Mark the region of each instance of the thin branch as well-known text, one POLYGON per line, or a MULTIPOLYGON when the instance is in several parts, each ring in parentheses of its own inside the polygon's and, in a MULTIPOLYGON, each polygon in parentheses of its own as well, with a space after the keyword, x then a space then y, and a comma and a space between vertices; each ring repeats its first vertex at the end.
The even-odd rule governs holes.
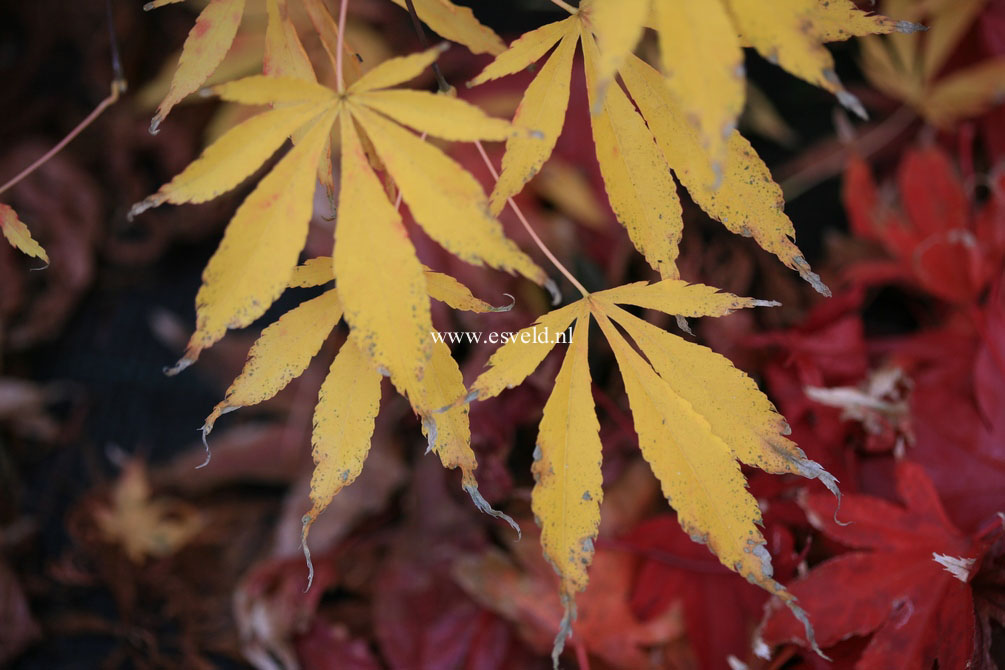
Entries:
POLYGON ((551 0, 552 3, 561 8, 567 11, 571 14, 576 14, 578 11, 578 9, 570 5, 562 0, 551 0))
MULTIPOLYGON (((508 198, 508 203, 535 243, 549 260, 580 292, 585 297, 590 294, 585 288, 554 255, 535 232, 519 207, 512 198, 508 198)), ((413 0, 405 0, 415 31, 419 38, 421 44, 424 48, 428 48, 428 41, 414 7, 413 0)), ((475 144, 485 164, 495 181, 499 180, 499 175, 491 162, 480 141, 475 140, 475 144)), ((441 93, 450 90, 450 86, 443 76, 437 64, 433 63, 432 68, 437 80, 441 93)), ((399 188, 398 196, 395 205, 396 209, 400 207, 402 195, 399 188)), ((550 289, 556 302, 560 300, 560 296, 557 290, 550 289)), ((572 13, 577 10, 561 3, 572 13)), ((548 286, 553 286, 549 280, 548 286)))
POLYGON ((112 83, 111 93, 82 121, 66 136, 51 149, 6 183, 0 187, 0 194, 14 186, 32 173, 56 154, 85 129, 108 107, 117 101, 121 91, 119 80, 112 83))
MULTIPOLYGON (((413 24, 413 27, 420 41, 421 46, 425 49, 429 47, 429 43, 424 30, 418 17, 412 0, 405 0, 407 8, 413 24)), ((432 65, 432 70, 436 78, 440 92, 444 92, 449 91, 451 87, 445 79, 438 64, 434 62, 432 65)))
MULTIPOLYGON (((590 294, 586 289, 555 256, 535 232, 515 201, 511 197, 506 200, 521 223, 535 243, 556 269, 560 271, 585 298, 590 294)), ((486 166, 490 172, 494 180, 498 181, 499 175, 485 151, 481 142, 476 140, 475 144, 486 166)))
POLYGON ((341 0, 340 13, 339 11, 336 56, 336 66, 337 90, 340 92, 344 91, 343 60, 344 44, 344 37, 348 0, 341 0))
POLYGON ((122 83, 121 93, 126 90, 126 82, 123 71, 117 37, 114 26, 112 6, 112 0, 106 0, 106 13, 108 21, 110 51, 111 53, 111 62, 113 73, 113 80, 122 83))
POLYGON ((31 174, 60 151, 100 116, 106 108, 115 103, 127 87, 123 74, 117 41, 112 18, 111 0, 106 0, 106 9, 108 21, 113 77, 110 94, 98 104, 95 109, 51 149, 0 187, 0 194, 10 189, 31 174))

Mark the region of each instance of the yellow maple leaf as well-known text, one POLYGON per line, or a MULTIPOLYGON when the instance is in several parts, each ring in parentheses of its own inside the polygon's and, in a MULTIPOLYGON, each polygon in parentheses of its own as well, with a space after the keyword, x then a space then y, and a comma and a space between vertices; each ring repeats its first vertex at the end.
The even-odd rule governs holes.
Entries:
MULTIPOLYGON (((323 383, 314 415, 313 452, 316 465, 311 484, 312 509, 304 516, 303 547, 310 566, 310 555, 307 543, 310 527, 339 491, 357 479, 369 449, 380 398, 381 358, 366 354, 357 344, 359 325, 340 348, 323 383)), ((305 371, 344 314, 340 295, 354 288, 343 280, 338 291, 331 289, 291 309, 264 330, 253 345, 243 369, 205 421, 202 430, 205 439, 223 414, 268 400, 305 371)), ((431 451, 437 454, 446 467, 462 469, 462 485, 480 510, 513 523, 508 517, 491 508, 479 493, 474 473, 477 465, 470 443, 467 406, 444 408, 466 393, 460 371, 444 342, 432 342, 421 383, 392 376, 392 380, 422 416, 422 425, 431 451)), ((452 277, 421 266, 423 295, 443 302, 456 309, 482 313, 508 310, 512 305, 496 307, 473 296, 471 290, 452 277)), ((289 287, 320 287, 334 280, 333 258, 325 256, 310 259, 295 268, 288 283, 289 287)), ((365 221, 374 240, 386 250, 386 242, 374 228, 378 221, 373 210, 365 221)), ((344 147, 343 156, 358 156, 359 146, 344 147)), ((362 291, 380 290, 380 282, 374 282, 362 291)), ((431 334, 428 330, 421 335, 427 343, 431 334)), ((388 311, 388 318, 401 316, 388 311)))
POLYGON ((330 131, 337 118, 343 139, 343 170, 334 262, 347 318, 361 347, 389 372, 398 388, 407 394, 421 379, 428 352, 429 318, 422 271, 410 242, 355 139, 358 129, 364 131, 419 224, 440 244, 466 261, 522 274, 541 284, 547 280, 542 270, 503 235, 500 223, 489 214, 485 195, 474 178, 436 147, 419 139, 398 123, 435 135, 466 139, 504 139, 515 131, 507 122, 492 118, 462 100, 419 91, 384 90, 414 77, 434 61, 443 48, 437 47, 418 54, 384 61, 340 93, 310 81, 283 77, 253 76, 213 88, 223 100, 274 107, 229 130, 178 176, 132 210, 133 215, 163 203, 203 202, 235 187, 253 172, 292 135, 300 139, 259 184, 237 211, 207 269, 197 300, 197 327, 175 372, 185 367, 232 328, 244 327, 262 315, 288 284, 308 230, 315 173, 330 131), (381 244, 373 236, 369 216, 378 214, 388 228, 381 244), (393 270, 375 274, 367 259, 384 256, 393 270), (389 318, 413 313, 408 330, 394 325, 389 318), (390 302, 374 300, 376 290, 390 302))
POLYGON ((142 563, 147 557, 160 558, 172 555, 191 540, 203 527, 204 521, 196 508, 182 501, 169 498, 153 496, 146 469, 140 461, 130 460, 124 467, 112 490, 110 503, 97 505, 93 512, 95 521, 101 533, 107 540, 121 545, 127 557, 135 563, 142 563))
POLYGON ((489 200, 495 213, 540 170, 551 154, 563 126, 569 99, 569 82, 576 45, 582 42, 596 153, 612 210, 650 265, 665 278, 677 278, 676 258, 683 225, 674 174, 704 211, 736 233, 750 236, 825 295, 830 294, 793 242, 795 229, 785 213, 781 191, 763 162, 734 126, 744 98, 741 43, 783 53, 782 66, 799 60, 799 74, 850 100, 832 75, 832 63, 821 43, 863 34, 914 30, 916 25, 862 12, 847 0, 820 3, 815 0, 792 0, 755 10, 741 1, 679 2, 653 0, 640 15, 636 2, 620 13, 621 4, 596 0, 584 3, 569 17, 526 33, 468 83, 473 86, 523 70, 555 48, 527 89, 514 117, 514 126, 539 130, 543 138, 515 134, 508 139, 501 173, 489 200), (631 52, 644 24, 658 29, 662 50, 663 76, 631 52), (800 37, 791 33, 794 22, 806 29, 800 37), (631 98, 614 81, 619 74, 631 98))
POLYGON ((591 294, 577 302, 547 314, 497 350, 471 388, 470 398, 486 399, 521 383, 564 335, 565 329, 575 320, 572 338, 543 414, 535 451, 533 509, 542 531, 542 549, 559 574, 566 613, 553 653, 556 663, 575 616, 575 594, 584 588, 600 521, 601 481, 601 452, 587 363, 587 339, 590 320, 596 321, 614 353, 626 389, 642 451, 684 529, 713 552, 724 565, 783 600, 806 624, 811 641, 813 632, 793 597, 772 578, 771 561, 759 528, 761 517, 755 498, 747 491, 739 462, 778 474, 792 474, 818 479, 837 495, 836 480, 786 438, 788 426, 753 381, 717 353, 664 331, 628 313, 618 305, 633 305, 681 316, 720 316, 737 309, 774 304, 719 292, 707 286, 669 279, 653 284, 641 282, 591 294), (614 322, 635 342, 633 348, 614 322))
POLYGON ((0 231, 8 242, 13 246, 28 255, 41 259, 47 265, 49 261, 47 254, 40 244, 32 237, 28 228, 19 218, 14 209, 4 203, 0 203, 0 231))
MULTIPOLYGON (((178 65, 168 92, 151 121, 150 132, 155 134, 163 120, 177 103, 200 88, 223 60, 235 38, 245 9, 245 0, 211 0, 200 13, 183 46, 178 65)), ((143 7, 147 11, 174 2, 161 0, 149 3, 143 7)))
MULTIPOLYGON (((203 86, 224 60, 236 40, 246 9, 246 0, 209 0, 198 16, 184 43, 167 92, 151 122, 150 131, 155 133, 174 106, 203 86)), ((291 18, 287 0, 265 0, 266 24, 263 61, 265 74, 315 80, 314 71, 291 18)), ((417 16, 434 31, 445 38, 467 46, 474 53, 498 54, 505 50, 505 44, 491 29, 478 22, 471 9, 453 4, 448 0, 414 0, 417 16)), ((336 59, 338 25, 322 0, 298 0, 310 19, 334 67, 336 59)), ((144 5, 145 12, 184 0, 155 0, 144 5)), ((350 82, 359 76, 359 64, 349 57, 350 82)), ((344 53, 354 53, 349 44, 343 44, 344 53)), ((394 0, 400 7, 406 7, 404 0, 394 0)))
POLYGON ((903 12, 915 21, 925 21, 929 28, 923 40, 916 34, 898 35, 884 43, 873 38, 862 40, 863 71, 870 82, 885 94, 905 102, 931 124, 945 128, 961 120, 982 114, 1005 95, 1005 57, 991 58, 959 69, 943 77, 942 72, 948 59, 985 4, 987 0, 961 0, 950 2, 943 0, 924 3, 888 0, 884 6, 891 11, 903 12))
MULTIPOLYGON (((449 0, 414 0, 416 14, 430 29, 444 38, 465 45, 473 54, 487 53, 495 55, 505 50, 505 44, 491 29, 478 22, 470 8, 457 5, 449 0)), ((393 0, 394 3, 403 8, 407 8, 406 0, 393 0)))

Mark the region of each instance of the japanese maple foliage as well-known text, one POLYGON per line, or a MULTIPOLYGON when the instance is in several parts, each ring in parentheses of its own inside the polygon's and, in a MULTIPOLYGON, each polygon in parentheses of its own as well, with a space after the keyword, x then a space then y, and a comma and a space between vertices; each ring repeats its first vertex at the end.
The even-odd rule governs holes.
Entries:
MULTIPOLYGON (((853 549, 817 565, 806 577, 791 584, 790 588, 817 623, 817 641, 825 648, 853 636, 871 635, 870 641, 855 665, 856 670, 903 668, 931 668, 936 660, 942 669, 965 668, 974 652, 975 623, 973 581, 990 547, 985 539, 965 535, 949 521, 932 483, 919 465, 902 461, 896 471, 899 505, 873 496, 851 495, 845 498, 841 512, 845 526, 833 521, 834 502, 810 493, 803 502, 811 523, 826 535, 853 549)), ((760 631, 765 642, 772 644, 805 640, 795 619, 773 607, 760 631)))
POLYGON ((843 198, 853 233, 863 238, 879 242, 892 258, 887 261, 876 261, 860 264, 849 272, 849 278, 871 284, 898 280, 917 284, 925 291, 943 300, 966 304, 974 303, 994 276, 1005 248, 1000 231, 1001 192, 992 180, 993 196, 985 206, 972 205, 964 184, 948 155, 934 145, 908 150, 902 159, 897 173, 898 203, 882 199, 867 163, 854 154, 846 164, 843 198))

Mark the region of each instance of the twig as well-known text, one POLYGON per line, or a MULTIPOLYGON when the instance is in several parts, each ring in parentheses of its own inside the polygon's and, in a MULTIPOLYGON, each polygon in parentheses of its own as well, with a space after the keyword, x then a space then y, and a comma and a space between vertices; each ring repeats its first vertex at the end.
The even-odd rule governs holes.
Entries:
POLYGON ((109 30, 113 77, 110 94, 98 104, 95 109, 51 149, 0 187, 0 194, 15 186, 49 160, 99 117, 105 109, 115 103, 121 94, 126 91, 127 85, 123 75, 117 42, 112 19, 111 0, 106 0, 106 10, 109 23, 109 30))
MULTIPOLYGON (((507 202, 535 243, 556 269, 562 273, 584 297, 588 296, 589 292, 554 255, 535 232, 515 201, 510 197, 507 202)), ((494 180, 498 181, 499 175, 485 151, 481 142, 476 140, 475 144, 486 166, 490 172, 494 180)))
MULTIPOLYGON (((417 14, 412 0, 406 0, 406 5, 413 24, 413 27, 420 41, 421 46, 425 49, 429 47, 429 43, 417 14)), ((432 70, 436 78, 440 92, 445 92, 450 90, 450 86, 444 77, 437 63, 432 63, 432 70)))
MULTIPOLYGON (((524 227, 535 243, 553 265, 557 269, 577 288, 585 298, 589 293, 585 288, 554 255, 535 232, 519 207, 512 198, 507 198, 508 203, 524 227)), ((414 7, 413 0, 405 0, 415 30, 423 47, 428 47, 428 41, 414 7)), ((495 181, 499 180, 499 175, 485 151, 481 142, 476 140, 475 144, 485 164, 495 181)), ((437 64, 433 63, 432 68, 436 77, 441 93, 450 90, 450 86, 443 76, 437 64)), ((565 3, 560 4, 574 14, 575 9, 565 3)), ((552 291, 554 300, 559 301, 560 297, 557 290, 552 291)), ((400 208, 401 200, 401 195, 400 190, 395 206, 400 208)))
POLYGON ((348 0, 341 0, 341 4, 338 21, 338 27, 336 51, 336 66, 337 90, 340 92, 344 91, 343 62, 344 37, 348 0))

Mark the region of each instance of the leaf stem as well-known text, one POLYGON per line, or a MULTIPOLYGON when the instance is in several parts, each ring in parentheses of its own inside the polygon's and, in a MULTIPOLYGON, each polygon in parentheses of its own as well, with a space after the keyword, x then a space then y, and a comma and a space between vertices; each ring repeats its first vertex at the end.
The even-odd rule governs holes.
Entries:
POLYGON ((348 0, 341 0, 338 22, 338 26, 336 52, 336 73, 337 89, 340 93, 344 91, 343 61, 344 43, 344 37, 348 0))
POLYGON ((0 195, 17 184, 32 173, 49 160, 99 117, 105 109, 116 102, 126 86, 123 80, 117 79, 112 82, 110 94, 98 104, 96 108, 58 143, 26 168, 0 187, 0 195))
POLYGON ((578 11, 578 9, 565 2, 562 0, 551 0, 552 3, 559 7, 566 10, 571 14, 576 14, 578 11))
POLYGON ((0 195, 14 186, 31 174, 60 151, 100 116, 106 108, 115 103, 123 92, 127 91, 127 84, 123 74, 112 11, 111 0, 106 0, 105 6, 108 23, 111 58, 111 64, 113 72, 113 79, 109 95, 98 104, 95 109, 51 149, 0 187, 0 195))
MULTIPOLYGON (((560 271, 584 297, 588 296, 589 292, 554 255, 535 232, 515 201, 511 197, 506 200, 521 223, 535 243, 556 269, 560 271)), ((498 181, 499 175, 488 156, 481 142, 477 140, 474 143, 494 180, 498 181)))
MULTIPOLYGON (((423 29, 414 6, 413 0, 405 0, 408 12, 412 21, 413 27, 419 39, 422 48, 425 49, 429 47, 428 39, 423 29)), ((439 92, 444 92, 449 91, 451 87, 445 79, 438 64, 434 62, 431 67, 438 84, 439 92)))

